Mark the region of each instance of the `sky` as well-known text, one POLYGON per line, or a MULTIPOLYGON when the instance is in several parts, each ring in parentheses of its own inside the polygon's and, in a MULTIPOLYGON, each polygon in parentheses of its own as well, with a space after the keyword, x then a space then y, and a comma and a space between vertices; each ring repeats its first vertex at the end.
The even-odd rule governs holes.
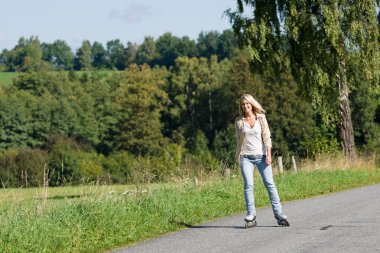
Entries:
POLYGON ((21 37, 29 38, 36 35, 41 42, 51 43, 58 39, 66 41, 72 49, 79 48, 83 40, 88 40, 92 43, 96 40, 105 46, 107 41, 118 39, 125 45, 129 41, 141 44, 145 36, 152 36, 156 39, 167 31, 178 37, 188 36, 192 39, 196 40, 201 32, 220 31, 232 28, 227 17, 223 17, 223 13, 227 8, 236 9, 236 0, 0 0, 0 52, 4 49, 10 50, 14 48, 21 37))

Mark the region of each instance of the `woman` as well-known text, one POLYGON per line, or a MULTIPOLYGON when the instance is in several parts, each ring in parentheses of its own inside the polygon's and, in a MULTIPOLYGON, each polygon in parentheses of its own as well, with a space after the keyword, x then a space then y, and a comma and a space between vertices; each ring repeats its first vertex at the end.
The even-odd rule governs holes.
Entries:
POLYGON ((235 123, 237 136, 237 140, 236 159, 240 166, 244 182, 244 191, 247 213, 245 220, 247 226, 252 227, 256 225, 256 212, 253 193, 254 183, 253 177, 254 173, 254 165, 256 165, 260 173, 265 186, 268 192, 275 218, 277 219, 279 225, 285 226, 289 226, 286 215, 283 212, 278 193, 273 178, 271 163, 271 149, 272 145, 269 127, 264 114, 265 112, 259 103, 249 94, 243 94, 240 99, 240 107, 243 114, 237 118, 235 123))

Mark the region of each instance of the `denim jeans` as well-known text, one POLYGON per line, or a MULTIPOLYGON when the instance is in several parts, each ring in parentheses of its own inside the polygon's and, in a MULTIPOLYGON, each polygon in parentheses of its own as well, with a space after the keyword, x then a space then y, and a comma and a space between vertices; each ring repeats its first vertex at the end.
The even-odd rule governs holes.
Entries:
POLYGON ((274 214, 282 214, 282 208, 277 190, 273 178, 272 168, 271 165, 266 164, 266 155, 261 156, 243 155, 240 158, 240 165, 242 174, 244 181, 244 193, 247 212, 248 215, 256 215, 256 212, 254 198, 254 182, 253 178, 254 172, 254 165, 256 165, 261 176, 265 186, 268 192, 272 208, 274 214))

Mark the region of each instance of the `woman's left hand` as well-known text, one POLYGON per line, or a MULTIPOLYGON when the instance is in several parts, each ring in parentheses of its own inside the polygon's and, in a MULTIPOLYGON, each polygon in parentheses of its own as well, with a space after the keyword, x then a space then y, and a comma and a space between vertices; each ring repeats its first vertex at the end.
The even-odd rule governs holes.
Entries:
POLYGON ((267 154, 266 159, 266 164, 270 165, 271 163, 271 156, 270 155, 268 156, 267 154))
POLYGON ((266 164, 270 165, 271 163, 271 148, 270 147, 266 147, 266 164))

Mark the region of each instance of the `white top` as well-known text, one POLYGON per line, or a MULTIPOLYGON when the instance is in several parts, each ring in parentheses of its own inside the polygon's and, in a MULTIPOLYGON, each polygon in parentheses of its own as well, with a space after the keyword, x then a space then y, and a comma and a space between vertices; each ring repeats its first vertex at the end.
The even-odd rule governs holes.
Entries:
POLYGON ((242 147, 241 155, 266 155, 266 150, 262 140, 262 131, 260 123, 256 120, 252 128, 250 127, 248 123, 244 121, 244 125, 243 126, 242 131, 244 135, 244 141, 242 147))

